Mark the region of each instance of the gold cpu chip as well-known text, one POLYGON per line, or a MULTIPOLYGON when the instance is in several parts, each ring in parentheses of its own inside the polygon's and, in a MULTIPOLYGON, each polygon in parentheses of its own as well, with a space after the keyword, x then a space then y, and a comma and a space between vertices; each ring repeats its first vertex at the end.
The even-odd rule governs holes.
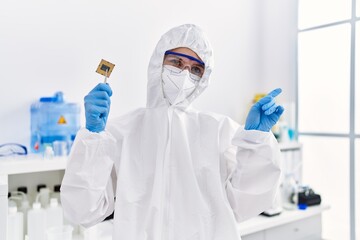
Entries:
POLYGON ((102 59, 96 71, 98 73, 106 77, 109 77, 115 65, 103 59, 102 59))

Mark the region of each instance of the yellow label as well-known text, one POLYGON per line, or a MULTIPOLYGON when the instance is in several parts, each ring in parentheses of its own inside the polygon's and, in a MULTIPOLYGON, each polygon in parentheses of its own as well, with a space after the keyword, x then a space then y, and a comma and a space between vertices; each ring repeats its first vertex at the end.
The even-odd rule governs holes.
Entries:
POLYGON ((253 100, 253 104, 254 103, 258 102, 261 98, 265 97, 267 95, 264 93, 259 93, 255 95, 253 100))
POLYGON ((61 115, 57 123, 60 124, 66 124, 66 119, 62 116, 61 115))

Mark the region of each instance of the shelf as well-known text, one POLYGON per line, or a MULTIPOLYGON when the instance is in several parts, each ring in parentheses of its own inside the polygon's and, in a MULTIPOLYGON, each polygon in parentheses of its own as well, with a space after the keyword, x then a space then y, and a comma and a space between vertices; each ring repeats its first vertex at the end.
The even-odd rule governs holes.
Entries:
POLYGON ((67 157, 54 157, 51 159, 44 159, 42 155, 32 154, 25 156, 3 157, 0 158, 0 175, 4 175, 19 174, 26 173, 39 172, 59 170, 64 170, 66 167, 67 157))
POLYGON ((289 151, 300 150, 302 147, 302 143, 296 142, 280 142, 279 145, 281 151, 289 151))

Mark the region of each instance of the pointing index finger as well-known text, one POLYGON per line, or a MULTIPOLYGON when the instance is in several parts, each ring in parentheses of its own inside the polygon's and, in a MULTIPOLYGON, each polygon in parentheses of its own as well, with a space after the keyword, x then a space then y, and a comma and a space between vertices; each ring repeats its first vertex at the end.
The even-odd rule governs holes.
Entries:
POLYGON ((274 98, 279 95, 282 91, 282 89, 280 88, 276 88, 278 89, 275 89, 268 94, 270 96, 274 98))

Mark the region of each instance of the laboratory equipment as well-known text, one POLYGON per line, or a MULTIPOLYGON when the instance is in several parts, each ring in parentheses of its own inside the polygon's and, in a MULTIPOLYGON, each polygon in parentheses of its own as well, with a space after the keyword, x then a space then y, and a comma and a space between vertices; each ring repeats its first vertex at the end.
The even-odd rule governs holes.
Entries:
POLYGON ((282 196, 282 204, 283 208, 289 210, 293 210, 297 209, 297 205, 298 203, 297 199, 298 189, 298 185, 295 179, 293 174, 286 174, 282 184, 281 186, 282 196))
POLYGON ((321 202, 321 197, 320 195, 315 193, 310 187, 306 186, 301 186, 298 193, 298 201, 299 205, 302 204, 308 206, 319 205, 321 202))
POLYGON ((48 206, 50 197, 50 189, 45 187, 46 188, 41 188, 38 195, 40 198, 41 205, 44 209, 45 208, 48 206))
POLYGON ((286 123, 287 127, 287 139, 288 137, 289 141, 293 141, 296 140, 297 136, 296 136, 297 134, 295 128, 295 118, 296 120, 295 113, 296 108, 294 102, 287 102, 283 104, 283 105, 286 110, 284 113, 283 117, 283 121, 286 123))
POLYGON ((68 153, 68 145, 66 141, 54 141, 53 144, 53 151, 55 156, 66 156, 68 153))
POLYGON ((21 196, 21 200, 19 204, 20 206, 18 209, 19 212, 23 213, 23 238, 27 233, 27 214, 30 209, 30 203, 29 203, 27 195, 26 196, 27 191, 27 187, 18 187, 18 191, 15 191, 11 192, 11 199, 12 197, 17 195, 21 196))
POLYGON ((46 184, 38 184, 37 187, 37 192, 40 192, 41 187, 42 188, 46 188, 47 187, 46 184))
POLYGON ((57 199, 59 204, 61 204, 60 191, 61 186, 59 183, 58 185, 54 185, 53 192, 51 194, 51 198, 55 198, 57 199))
POLYGON ((45 210, 41 208, 41 204, 39 202, 35 202, 32 209, 28 211, 28 234, 29 240, 45 240, 46 220, 46 214, 45 210))
POLYGON ((37 190, 38 194, 36 196, 36 202, 40 201, 42 207, 45 208, 48 206, 50 197, 50 190, 47 186, 46 184, 38 184, 37 186, 37 190))
POLYGON ((288 123, 282 120, 278 122, 280 134, 279 133, 279 137, 278 141, 284 143, 288 142, 290 141, 289 130, 290 132, 288 123))
POLYGON ((80 226, 79 232, 80 230, 80 235, 83 236, 84 240, 98 240, 98 225, 93 225, 95 226, 87 227, 87 228, 80 226))
POLYGON ((23 229, 23 213, 17 211, 17 207, 14 205, 9 205, 8 210, 8 215, 7 234, 7 238, 10 240, 23 240, 24 236, 23 229))
POLYGON ((13 155, 26 155, 27 153, 27 148, 24 146, 20 144, 12 143, 8 143, 4 144, 1 144, 0 147, 0 157, 3 157, 13 155))
POLYGON ((52 146, 54 141, 64 141, 68 143, 68 147, 70 146, 75 137, 76 133, 80 127, 80 106, 75 103, 67 103, 64 101, 62 92, 58 92, 52 97, 42 97, 39 101, 32 104, 31 107, 31 151, 37 153, 44 152, 46 146, 48 145, 52 146))
POLYGON ((25 194, 25 196, 28 192, 28 190, 26 186, 19 186, 17 189, 18 192, 21 192, 25 194))
POLYGON ((54 156, 54 152, 52 146, 46 146, 45 149, 43 157, 44 155, 44 159, 49 160, 53 158, 54 156))
POLYGON ((63 224, 63 212, 62 208, 59 204, 57 199, 55 198, 51 198, 49 207, 46 209, 47 219, 47 228, 58 226, 62 226, 63 224))
POLYGON ((64 225, 66 226, 58 226, 49 228, 46 232, 47 240, 72 240, 72 235, 73 227, 69 225, 64 225))
POLYGON ((23 232, 25 236, 27 233, 27 226, 28 212, 30 209, 30 205, 28 200, 24 200, 26 201, 23 201, 20 208, 19 207, 19 212, 22 212, 23 214, 24 221, 23 228, 24 226, 23 232))

